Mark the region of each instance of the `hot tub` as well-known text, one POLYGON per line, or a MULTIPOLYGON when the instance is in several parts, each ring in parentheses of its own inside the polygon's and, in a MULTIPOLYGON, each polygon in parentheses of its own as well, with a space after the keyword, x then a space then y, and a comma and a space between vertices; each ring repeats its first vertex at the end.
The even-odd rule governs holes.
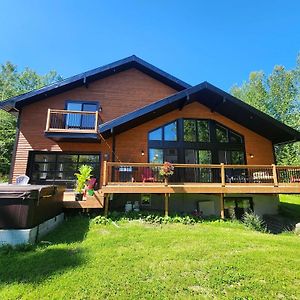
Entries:
POLYGON ((56 223, 57 217, 59 220, 63 219, 63 211, 62 204, 64 188, 58 186, 48 185, 0 185, 0 243, 16 244, 23 242, 31 242, 36 240, 38 235, 44 234, 51 230, 52 224, 56 223), (26 237, 20 239, 19 236, 23 236, 25 232, 26 237), (8 236, 10 240, 6 240, 8 236), (19 242, 15 240, 20 240, 19 242))

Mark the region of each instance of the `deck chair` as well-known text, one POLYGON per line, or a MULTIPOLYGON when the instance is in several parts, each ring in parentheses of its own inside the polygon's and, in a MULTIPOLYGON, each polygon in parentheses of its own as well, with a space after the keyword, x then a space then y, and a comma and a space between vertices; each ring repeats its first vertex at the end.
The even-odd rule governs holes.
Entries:
POLYGON ((27 185, 30 179, 27 175, 21 175, 17 177, 16 180, 16 184, 19 185, 27 185))
POLYGON ((146 168, 143 169, 142 177, 142 181, 143 183, 148 182, 154 182, 155 180, 153 172, 151 168, 146 167, 146 168))

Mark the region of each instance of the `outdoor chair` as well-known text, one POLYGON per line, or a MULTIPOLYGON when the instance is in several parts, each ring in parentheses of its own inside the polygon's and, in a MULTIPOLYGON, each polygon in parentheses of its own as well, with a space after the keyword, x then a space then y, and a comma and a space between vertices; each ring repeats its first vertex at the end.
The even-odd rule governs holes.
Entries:
POLYGON ((27 175, 21 175, 17 177, 16 180, 16 184, 19 185, 27 185, 30 179, 27 175))
POLYGON ((258 172, 254 172, 253 175, 253 181, 256 182, 269 181, 273 180, 273 176, 268 173, 269 172, 264 171, 260 171, 258 172))
POLYGON ((148 168, 144 168, 143 170, 142 177, 142 181, 143 183, 148 182, 154 182, 155 180, 154 175, 152 169, 147 167, 148 168))

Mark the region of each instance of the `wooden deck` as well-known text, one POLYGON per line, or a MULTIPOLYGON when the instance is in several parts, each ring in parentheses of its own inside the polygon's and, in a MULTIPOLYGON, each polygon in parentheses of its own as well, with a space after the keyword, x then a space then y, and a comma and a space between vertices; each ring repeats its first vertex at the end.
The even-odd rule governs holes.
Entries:
POLYGON ((120 193, 166 193, 170 194, 179 193, 200 193, 209 194, 213 193, 218 194, 222 193, 225 194, 229 194, 235 193, 239 194, 243 193, 250 194, 295 194, 300 193, 300 184, 284 184, 276 186, 270 184, 260 183, 247 183, 227 184, 224 186, 214 183, 180 183, 176 184, 174 183, 166 185, 157 183, 136 184, 128 183, 129 184, 117 183, 109 183, 105 186, 103 186, 101 190, 103 194, 120 193))
POLYGON ((94 195, 95 196, 87 196, 87 199, 83 201, 75 201, 74 198, 75 197, 73 192, 65 192, 63 200, 63 207, 66 209, 90 209, 95 208, 99 209, 104 207, 104 198, 103 194, 99 191, 96 191, 94 195))

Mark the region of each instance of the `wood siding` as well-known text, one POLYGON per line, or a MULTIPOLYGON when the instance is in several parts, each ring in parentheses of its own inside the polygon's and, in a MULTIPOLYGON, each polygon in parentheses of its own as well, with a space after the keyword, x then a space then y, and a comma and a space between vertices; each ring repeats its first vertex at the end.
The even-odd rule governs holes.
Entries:
POLYGON ((121 161, 128 162, 148 162, 148 147, 147 140, 149 131, 164 124, 180 118, 199 118, 215 120, 233 130, 243 135, 245 139, 245 143, 247 164, 262 165, 266 164, 269 165, 274 163, 273 150, 272 142, 265 138, 242 126, 223 116, 196 102, 195 102, 186 106, 181 110, 176 110, 129 130, 121 134, 116 137, 116 151, 121 161), (146 153, 143 157, 141 154, 142 150, 146 153), (250 154, 254 154, 254 158, 250 158, 250 154))
MULTIPOLYGON (((171 88, 135 69, 131 69, 89 84, 88 88, 80 87, 69 91, 26 106, 22 111, 20 122, 20 133, 16 150, 15 165, 13 172, 13 178, 26 172, 29 150, 89 152, 101 153, 102 162, 105 153, 109 154, 111 160, 112 156, 111 150, 112 144, 110 139, 105 143, 101 141, 93 143, 55 142, 44 136, 48 108, 64 109, 66 100, 78 100, 99 101, 102 108, 101 116, 105 122, 132 111, 176 92, 171 88)), ((272 142, 265 138, 219 114, 198 103, 193 103, 186 106, 181 110, 175 110, 116 136, 116 142, 115 146, 117 157, 124 162, 148 162, 148 151, 147 139, 149 131, 166 123, 179 118, 202 118, 215 120, 224 125, 243 135, 245 140, 247 164, 270 164, 274 163, 272 142), (142 149, 146 155, 141 155, 142 149), (251 153, 254 157, 250 158, 251 153)))
POLYGON ((45 137, 44 132, 46 126, 47 112, 48 108, 59 109, 65 109, 65 100, 84 100, 100 102, 102 109, 101 116, 104 122, 108 121, 142 107, 174 93, 177 91, 158 81, 136 69, 130 69, 91 83, 87 87, 79 87, 63 93, 28 105, 23 108, 20 120, 20 132, 16 152, 15 164, 13 172, 13 182, 17 176, 26 173, 26 170, 29 150, 66 151, 91 152, 99 152, 104 153, 109 152, 108 148, 99 142, 95 143, 77 143, 67 142, 57 143, 45 137))

